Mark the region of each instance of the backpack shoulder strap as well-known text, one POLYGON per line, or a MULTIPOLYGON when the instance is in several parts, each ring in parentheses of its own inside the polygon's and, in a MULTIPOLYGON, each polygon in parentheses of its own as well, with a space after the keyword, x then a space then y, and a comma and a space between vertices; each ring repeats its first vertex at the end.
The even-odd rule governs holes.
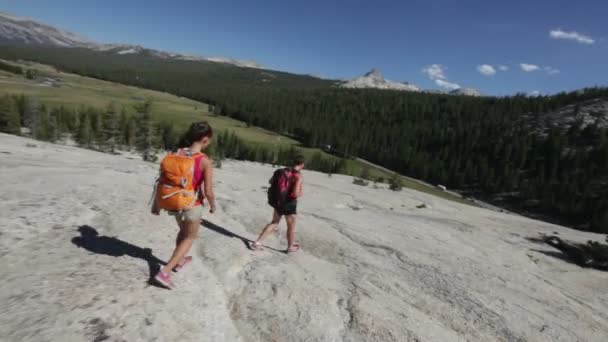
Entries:
POLYGON ((204 153, 200 152, 193 152, 188 148, 180 148, 177 153, 181 155, 184 155, 190 157, 196 157, 200 155, 206 156, 204 153))

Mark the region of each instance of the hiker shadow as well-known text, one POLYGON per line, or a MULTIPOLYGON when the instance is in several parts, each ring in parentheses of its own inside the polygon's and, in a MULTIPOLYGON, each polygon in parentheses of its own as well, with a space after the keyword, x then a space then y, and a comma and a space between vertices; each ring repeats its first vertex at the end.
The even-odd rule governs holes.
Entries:
POLYGON ((207 220, 202 220, 202 225, 208 229, 215 232, 228 237, 232 238, 236 238, 242 241, 246 247, 248 247, 251 240, 250 240, 227 229, 217 225, 207 220))
MULTIPOLYGON (((202 220, 202 225, 208 229, 215 232, 228 237, 232 238, 236 238, 242 241, 246 248, 249 248, 249 243, 253 241, 231 231, 223 227, 217 225, 207 220, 202 220)), ((284 252, 274 248, 265 246, 263 247, 278 252, 284 252)))
POLYGON ((114 237, 104 236, 100 236, 96 229, 87 225, 83 225, 78 228, 80 235, 71 239, 72 243, 91 252, 116 257, 125 256, 141 259, 147 262, 149 270, 149 274, 148 283, 152 285, 156 285, 153 278, 160 268, 160 266, 167 263, 153 256, 151 248, 142 248, 114 237))

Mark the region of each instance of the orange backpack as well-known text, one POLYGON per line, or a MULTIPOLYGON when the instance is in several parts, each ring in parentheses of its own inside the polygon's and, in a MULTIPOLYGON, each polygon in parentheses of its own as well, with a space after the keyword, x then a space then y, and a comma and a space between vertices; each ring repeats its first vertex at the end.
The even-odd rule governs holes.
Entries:
POLYGON ((192 208, 196 202, 198 197, 198 189, 195 189, 193 183, 196 157, 202 153, 192 153, 186 149, 181 149, 174 153, 170 153, 164 157, 160 164, 160 175, 157 181, 155 199, 157 209, 164 209, 170 211, 184 211, 192 208))

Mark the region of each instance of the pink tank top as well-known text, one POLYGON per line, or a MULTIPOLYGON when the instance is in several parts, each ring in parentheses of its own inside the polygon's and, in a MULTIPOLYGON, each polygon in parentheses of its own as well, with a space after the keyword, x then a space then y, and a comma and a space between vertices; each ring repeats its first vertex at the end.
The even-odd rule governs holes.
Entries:
POLYGON ((201 153, 201 154, 195 156, 194 159, 195 163, 194 165, 193 184, 194 188, 199 192, 199 197, 196 202, 194 206, 198 206, 202 204, 204 199, 204 195, 201 191, 201 187, 204 181, 204 173, 201 169, 201 163, 202 159, 206 157, 206 155, 201 153))

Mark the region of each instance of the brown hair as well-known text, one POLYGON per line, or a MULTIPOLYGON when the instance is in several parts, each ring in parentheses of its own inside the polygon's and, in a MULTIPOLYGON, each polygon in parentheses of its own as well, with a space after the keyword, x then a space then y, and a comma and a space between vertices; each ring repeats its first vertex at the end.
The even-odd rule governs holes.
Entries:
POLYGON ((305 159, 303 155, 296 155, 293 159, 293 161, 292 166, 294 167, 299 165, 303 165, 305 163, 305 159))
POLYGON ((182 148, 189 147, 195 142, 207 137, 211 138, 213 135, 213 130, 207 121, 202 121, 200 122, 196 122, 191 124, 189 128, 181 138, 179 142, 178 147, 182 148))

